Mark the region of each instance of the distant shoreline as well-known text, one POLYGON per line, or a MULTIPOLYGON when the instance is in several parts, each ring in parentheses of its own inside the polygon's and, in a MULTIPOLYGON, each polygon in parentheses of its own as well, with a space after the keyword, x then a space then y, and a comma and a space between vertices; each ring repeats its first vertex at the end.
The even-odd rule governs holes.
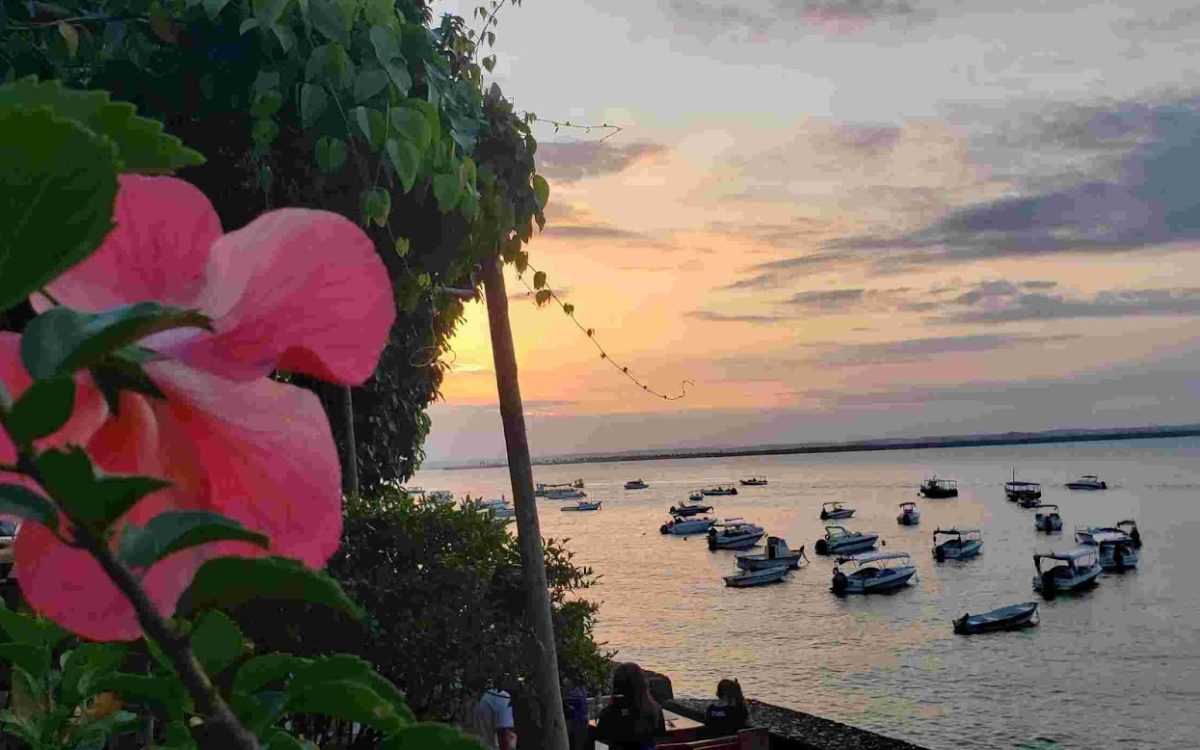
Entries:
MULTIPOLYGON (((537 466, 547 466, 634 461, 673 460, 761 456, 883 451, 1035 444, 1167 438, 1200 436, 1200 424, 1170 428, 1144 428, 1069 432, 1024 433, 967 437, 924 438, 909 440, 883 441, 864 441, 832 444, 775 446, 687 451, 683 450, 640 453, 569 457, 535 458, 531 463, 537 466)), ((487 468, 500 468, 506 466, 505 461, 484 461, 474 464, 439 467, 445 471, 487 468)))

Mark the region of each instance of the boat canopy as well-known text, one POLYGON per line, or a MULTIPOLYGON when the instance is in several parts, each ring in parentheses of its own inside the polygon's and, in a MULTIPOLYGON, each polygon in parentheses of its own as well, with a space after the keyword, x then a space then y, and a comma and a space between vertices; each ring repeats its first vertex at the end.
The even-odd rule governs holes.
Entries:
POLYGON ((1052 510, 1054 512, 1058 512, 1059 506, 1055 504, 1040 504, 1035 506, 1035 510, 1039 510, 1046 509, 1052 510))
POLYGON ((887 560, 897 560, 902 559, 907 561, 911 560, 910 554, 906 552, 873 551, 847 556, 840 559, 846 562, 853 562, 861 565, 862 564, 887 560))
POLYGON ((1041 483, 1021 481, 1011 481, 1006 483, 1006 487, 1012 489, 1040 489, 1041 483))
POLYGON ((934 536, 941 535, 961 536, 973 534, 980 535, 982 530, 974 528, 968 528, 960 529, 951 527, 953 528, 943 529, 939 528, 934 531, 934 536))
POLYGON ((915 508, 917 503, 908 501, 898 504, 902 508, 911 507, 915 508))
POLYGON ((1048 553, 1038 553, 1034 555, 1035 560, 1045 559, 1058 560, 1068 562, 1074 562, 1084 557, 1097 555, 1095 546, 1080 546, 1065 551, 1048 553))
POLYGON ((1109 543, 1132 542, 1131 537, 1126 533, 1122 531, 1100 531, 1092 534, 1092 540, 1098 545, 1104 543, 1109 543))
POLYGON ((845 527, 839 526, 825 526, 825 528, 827 535, 844 534, 848 533, 845 527))
POLYGON ((843 503, 838 501, 831 501, 829 502, 823 502, 823 507, 841 508, 843 505, 843 503))

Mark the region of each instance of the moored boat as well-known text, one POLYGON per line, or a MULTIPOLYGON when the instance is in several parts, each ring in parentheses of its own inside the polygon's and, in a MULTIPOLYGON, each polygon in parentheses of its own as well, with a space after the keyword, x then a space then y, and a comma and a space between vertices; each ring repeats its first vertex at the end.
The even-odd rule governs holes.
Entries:
POLYGON ((432 502, 440 504, 452 504, 454 500, 453 492, 442 490, 435 490, 426 493, 426 497, 432 502))
POLYGON ((1048 533, 1061 530, 1062 526, 1062 521, 1059 511, 1059 507, 1054 504, 1040 504, 1036 506, 1035 523, 1035 529, 1048 533))
POLYGON ((920 518, 920 513, 914 502, 905 502, 900 504, 900 512, 897 517, 897 522, 902 525, 918 525, 920 518))
POLYGON ((1085 475, 1080 478, 1071 482, 1066 483, 1066 487, 1073 490, 1103 490, 1108 488, 1106 482, 1102 481, 1095 475, 1085 475))
POLYGON ((572 487, 567 488, 551 489, 546 491, 544 498, 554 500, 579 499, 587 496, 586 492, 580 489, 572 487))
POLYGON ((1103 570, 1120 572, 1138 567, 1139 561, 1139 555, 1130 536, 1122 531, 1096 531, 1091 534, 1092 543, 1097 549, 1099 562, 1103 570))
POLYGON ((704 534, 715 523, 715 519, 705 518, 678 518, 678 517, 660 526, 660 533, 667 535, 679 535, 704 534))
POLYGON ((1014 468, 1012 481, 1006 482, 1005 487, 1006 498, 1010 501, 1032 500, 1037 501, 1042 497, 1042 489, 1040 483, 1017 481, 1014 468))
POLYGON ((755 570, 743 570, 736 574, 722 577, 727 587, 750 587, 780 582, 788 575, 789 568, 786 564, 755 570))
POLYGON ((785 540, 779 537, 767 536, 766 553, 737 555, 736 558, 738 567, 744 570, 759 570, 784 565, 793 569, 799 568, 801 559, 807 562, 803 545, 796 551, 791 551, 785 540))
POLYGON ((756 476, 739 480, 741 485, 746 486, 760 486, 767 485, 768 481, 765 476, 756 476))
POLYGON ((564 512, 573 511, 595 511, 601 509, 601 501, 593 501, 591 502, 582 500, 573 505, 566 505, 559 509, 564 512))
POLYGON ((624 489, 629 490, 635 490, 646 489, 649 485, 641 479, 637 479, 635 480, 627 481, 624 485, 624 489))
POLYGON ((1052 598, 1058 593, 1068 593, 1085 589, 1096 584, 1102 570, 1098 557, 1098 551, 1096 545, 1085 545, 1061 552, 1034 554, 1036 574, 1033 578, 1033 587, 1046 598, 1052 598))
POLYGON ((719 524, 715 524, 708 529, 707 534, 708 546, 710 550, 743 550, 756 546, 765 534, 764 529, 760 526, 747 522, 740 518, 730 518, 719 524))
POLYGON ((960 618, 952 620, 954 632, 964 635, 1014 630, 1035 626, 1039 623, 1038 606, 1037 602, 1026 602, 998 608, 985 613, 975 615, 965 614, 960 618))
POLYGON ((1142 545, 1141 536, 1135 520, 1131 519, 1128 519, 1117 522, 1116 527, 1129 535, 1133 543, 1134 549, 1140 549, 1142 545))
POLYGON ((932 554, 939 562, 948 559, 967 559, 977 555, 982 551, 983 543, 980 529, 963 529, 951 528, 945 529, 937 528, 933 534, 934 544, 932 554), (947 538, 939 543, 939 536, 947 538))
POLYGON ((878 535, 874 533, 849 531, 842 526, 825 526, 826 532, 825 536, 817 541, 814 547, 817 554, 826 555, 839 555, 865 551, 873 548, 878 540, 878 535))
POLYGON ((822 520, 841 519, 852 517, 856 511, 854 508, 845 508, 841 502, 832 501, 823 503, 819 516, 822 520))
POLYGON ((895 589, 905 585, 916 574, 916 568, 912 565, 910 554, 903 552, 876 551, 863 553, 838 559, 839 566, 834 567, 830 590, 838 594, 859 593, 863 594, 880 592, 895 589), (849 565, 852 571, 847 574, 840 569, 842 565, 849 565))
POLYGON ((737 488, 731 485, 727 486, 719 485, 707 487, 700 489, 701 494, 705 496, 711 496, 734 495, 738 494, 737 488))
POLYGON ((924 481, 919 488, 919 493, 927 498, 950 498, 959 496, 956 480, 940 479, 935 476, 924 481))
POLYGON ((583 486, 581 479, 574 483, 540 483, 536 484, 534 493, 535 497, 546 497, 551 493, 563 492, 575 489, 581 489, 583 486))
POLYGON ((695 502, 702 501, 705 497, 704 493, 700 490, 696 490, 689 494, 688 500, 695 502))
POLYGON ((713 511, 713 506, 688 503, 681 503, 677 506, 671 506, 668 512, 674 516, 683 517, 688 517, 713 511))

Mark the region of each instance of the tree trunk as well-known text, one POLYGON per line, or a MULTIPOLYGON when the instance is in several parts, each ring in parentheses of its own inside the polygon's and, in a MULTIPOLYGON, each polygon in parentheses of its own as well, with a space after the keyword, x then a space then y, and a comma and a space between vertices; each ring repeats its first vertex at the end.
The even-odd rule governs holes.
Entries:
POLYGON ((523 580, 527 601, 527 614, 534 635, 536 652, 534 685, 541 736, 528 743, 532 746, 549 750, 568 750, 568 740, 563 712, 551 607, 546 576, 543 543, 540 533, 526 431, 501 261, 495 257, 483 262, 485 289, 495 370, 517 526, 523 580))
POLYGON ((357 446, 355 437, 353 404, 351 387, 347 386, 342 388, 344 409, 345 449, 343 476, 344 489, 347 495, 355 496, 359 495, 359 483, 357 459, 357 446))

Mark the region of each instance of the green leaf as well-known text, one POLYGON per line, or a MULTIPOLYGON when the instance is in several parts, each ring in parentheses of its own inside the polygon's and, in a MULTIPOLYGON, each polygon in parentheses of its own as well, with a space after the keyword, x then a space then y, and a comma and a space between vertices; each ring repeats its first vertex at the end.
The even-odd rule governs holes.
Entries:
POLYGON ((135 106, 129 103, 111 101, 109 92, 101 90, 77 90, 64 88, 59 81, 38 81, 33 76, 0 87, 0 113, 14 107, 47 107, 60 117, 75 120, 98 135, 108 137, 117 148, 119 173, 168 174, 184 167, 203 164, 205 160, 200 153, 184 146, 181 140, 165 133, 163 124, 158 120, 137 115, 135 106))
POLYGON ((354 120, 365 140, 374 150, 378 150, 384 145, 387 129, 387 121, 383 113, 377 110, 363 106, 359 106, 350 110, 349 114, 354 120))
POLYGON ((429 127, 430 135, 430 143, 436 143, 441 137, 441 129, 440 116, 436 108, 426 101, 421 99, 411 98, 404 101, 401 105, 402 108, 416 111, 424 116, 429 127))
POLYGON ((573 315, 575 309, 573 304, 567 303, 563 305, 563 310, 565 314, 569 315, 573 315))
POLYGON ((442 750, 480 750, 481 746, 479 740, 450 725, 424 722, 405 726, 383 741, 380 750, 425 750, 431 748, 442 750))
POLYGON ((282 52, 287 53, 295 46, 296 38, 290 27, 280 23, 274 23, 270 28, 279 42, 282 52))
POLYGON ((551 300, 552 296, 552 292, 548 289, 543 289, 535 293, 535 301, 538 306, 543 306, 551 300))
POLYGON ((317 141, 315 149, 315 157, 318 165, 325 173, 334 173, 340 170, 347 160, 347 148, 345 142, 340 139, 328 136, 324 136, 317 141))
MULTIPOLYGON (((92 253, 109 232, 117 187, 117 158, 112 142, 75 123, 56 117, 45 110, 25 111, 6 108, 0 103, 0 163, 0 205, 3 215, 0 225, 0 312, 7 309, 92 253)), ((10 86, 0 87, 0 99, 6 95, 10 86)))
POLYGON ((472 221, 477 217, 479 208, 478 195, 474 189, 467 187, 463 192, 458 208, 465 218, 472 221))
POLYGON ((225 614, 215 609, 205 613, 195 624, 190 639, 192 650, 210 676, 218 675, 240 657, 245 646, 245 640, 238 626, 225 614))
POLYGON ((205 11, 211 20, 215 20, 220 13, 228 4, 231 0, 203 0, 203 6, 205 11))
POLYGON ((368 68, 359 72, 355 79, 353 92, 354 100, 358 102, 363 102, 373 97, 385 89, 389 81, 389 77, 386 71, 378 68, 368 68))
POLYGON ((130 702, 146 702, 161 708, 171 720, 179 720, 192 709, 192 702, 181 682, 176 678, 119 673, 115 673, 96 680, 93 689, 97 692, 113 692, 130 702))
POLYGON ((115 673, 124 662, 128 654, 128 649, 120 643, 83 643, 66 654, 62 667, 62 676, 60 684, 64 704, 74 705, 98 692, 94 688, 95 683, 115 673))
POLYGON ((257 93, 251 108, 251 115, 256 118, 265 119, 273 117, 282 107, 283 99, 282 95, 278 89, 268 89, 257 93))
POLYGON ((126 512, 143 497, 160 489, 170 486, 170 482, 155 478, 138 476, 107 475, 96 471, 86 453, 79 447, 73 446, 63 450, 47 450, 38 456, 36 463, 41 482, 63 510, 71 519, 88 527, 96 532, 101 532, 126 512))
POLYGON ((410 250, 410 242, 408 238, 402 237, 397 237, 394 244, 394 250, 399 257, 406 257, 410 250))
POLYGON ((548 202, 549 194, 549 186, 546 180, 540 175, 535 174, 532 178, 531 182, 534 195, 540 209, 544 210, 548 202))
POLYGON ((0 645, 0 661, 11 663, 15 667, 22 670, 39 681, 44 680, 50 671, 51 659, 51 650, 43 646, 25 643, 7 642, 0 645))
POLYGON ((489 72, 493 72, 496 61, 496 55, 490 55, 483 58, 481 62, 483 67, 489 72))
POLYGON ((238 31, 239 35, 243 35, 258 27, 259 23, 257 19, 250 18, 242 21, 239 26, 238 31))
POLYGON ((50 501, 28 489, 19 485, 3 484, 0 488, 0 514, 17 516, 23 519, 36 522, 52 530, 57 530, 58 522, 58 514, 50 501))
POLYGON ((328 96, 321 86, 305 82, 301 88, 300 96, 301 124, 306 128, 312 125, 324 112, 328 103, 328 96))
POLYGON ((65 21, 59 21, 57 25, 58 32, 65 42, 68 52, 70 58, 74 59, 77 55, 79 43, 79 38, 78 31, 69 23, 65 21))
POLYGON ((298 561, 279 557, 257 558, 238 558, 226 557, 209 560, 200 569, 180 601, 181 608, 193 610, 206 607, 228 607, 256 598, 298 600, 330 607, 360 620, 363 612, 327 573, 310 569, 298 561))
POLYGON ((423 113, 416 109, 403 107, 397 107, 390 111, 392 127, 413 144, 418 156, 424 153, 430 144, 432 136, 432 131, 427 118, 423 113))
POLYGON ((67 633, 50 620, 34 615, 27 615, 16 612, 10 609, 0 600, 0 627, 8 636, 12 642, 50 649, 67 637, 67 633))
POLYGON ((314 28, 329 39, 344 44, 349 43, 352 18, 349 8, 349 4, 334 0, 309 0, 309 17, 314 28))
POLYGON ((310 663, 310 660, 285 653, 269 653, 250 658, 238 669, 234 679, 233 690, 247 695, 255 693, 274 683, 285 683, 291 675, 310 663))
POLYGON ((388 735, 416 719, 405 704, 402 693, 391 683, 376 673, 366 661, 348 654, 337 655, 316 659, 297 672, 287 686, 289 712, 308 713, 332 716, 373 726, 388 735))
POLYGON ((542 271, 537 271, 534 275, 533 284, 535 290, 543 288, 546 284, 546 273, 542 271))
POLYGON ((165 396, 141 366, 157 357, 154 353, 135 347, 126 347, 110 355, 88 369, 96 386, 101 392, 110 411, 115 415, 120 413, 120 391, 126 391, 164 400, 165 396))
POLYGON ((177 721, 166 724, 163 742, 156 745, 157 750, 197 750, 198 746, 184 721, 177 721))
POLYGON ((235 520, 213 513, 198 511, 172 511, 156 515, 143 528, 130 523, 123 529, 119 545, 119 554, 126 564, 135 568, 148 568, 160 560, 178 551, 214 541, 242 541, 254 544, 265 549, 269 547, 269 537, 250 530, 235 520))
POLYGON ((275 24, 279 19, 290 0, 252 0, 251 4, 254 15, 258 22, 260 27, 267 28, 275 24))
POLYGON ((281 729, 277 729, 272 731, 266 739, 265 750, 316 750, 315 746, 310 743, 302 742, 281 729))
POLYGON ((452 211, 457 204, 461 196, 462 188, 459 178, 457 174, 439 174, 434 177, 433 184, 433 189, 438 205, 439 211, 444 214, 452 211))
POLYGON ((376 58, 381 65, 385 65, 392 60, 402 56, 400 42, 396 32, 384 26, 376 25, 369 30, 369 38, 375 52, 376 58))
POLYGON ((144 302, 133 305, 116 308, 100 313, 83 313, 64 307, 53 307, 29 323, 21 340, 21 358, 28 372, 36 379, 44 379, 71 372, 100 362, 111 353, 155 333, 180 328, 212 328, 209 319, 197 311, 164 306, 153 302, 144 302))
POLYGON ((376 187, 363 192, 363 203, 364 217, 367 222, 372 222, 381 227, 387 224, 391 205, 391 197, 389 191, 382 187, 376 187))
POLYGON ((385 150, 389 162, 397 176, 405 193, 409 192, 414 186, 420 159, 417 149, 405 138, 392 137, 387 139, 385 150))
POLYGON ((13 439, 19 444, 26 444, 54 433, 66 423, 72 414, 75 398, 75 383, 73 377, 65 376, 34 382, 14 405, 5 426, 13 439))

